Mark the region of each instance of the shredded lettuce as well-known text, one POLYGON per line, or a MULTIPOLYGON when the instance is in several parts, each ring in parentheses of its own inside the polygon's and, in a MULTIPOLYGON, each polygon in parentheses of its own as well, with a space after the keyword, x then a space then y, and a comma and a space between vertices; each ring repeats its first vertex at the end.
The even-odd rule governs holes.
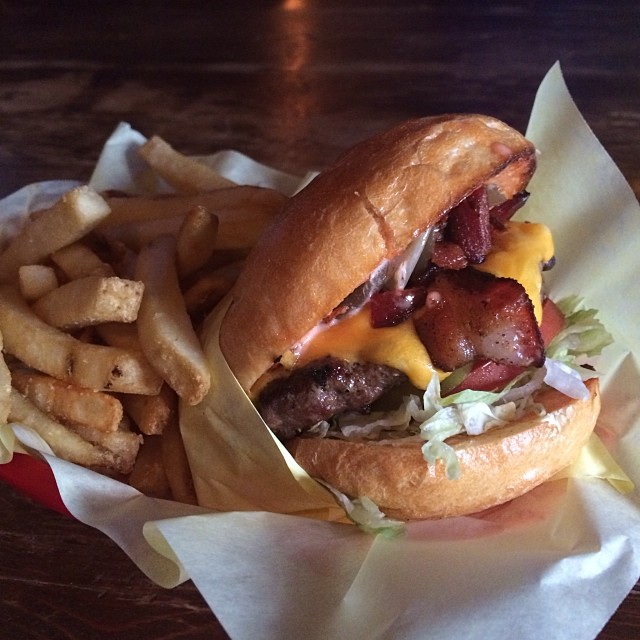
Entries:
POLYGON ((582 399, 588 396, 588 391, 582 381, 594 376, 594 369, 583 366, 583 359, 600 355, 603 349, 613 342, 613 338, 596 316, 597 310, 581 308, 583 301, 579 296, 571 296, 556 302, 565 317, 565 326, 554 338, 546 349, 545 375, 544 382, 548 385, 573 398, 582 399))
POLYGON ((522 414, 525 408, 512 401, 499 403, 509 391, 509 387, 500 392, 492 392, 465 390, 442 398, 440 394, 440 384, 437 376, 433 376, 423 396, 424 411, 428 416, 420 425, 420 435, 426 441, 421 450, 426 461, 433 464, 438 460, 443 461, 448 479, 457 479, 460 475, 459 463, 453 448, 445 442, 448 438, 465 432, 471 435, 478 435, 493 427, 502 425, 522 414))
POLYGON ((362 497, 352 500, 344 494, 327 485, 344 509, 348 516, 359 528, 368 533, 375 535, 379 535, 386 538, 393 538, 397 537, 405 532, 405 527, 404 522, 392 519, 386 516, 372 500, 367 497, 362 497))
POLYGON ((593 376, 593 371, 580 366, 579 358, 598 356, 606 346, 612 343, 612 337, 597 318, 595 309, 581 309, 582 299, 576 296, 571 296, 557 303, 565 317, 565 326, 552 341, 547 350, 547 356, 543 368, 530 370, 515 380, 506 388, 498 393, 467 390, 441 398, 439 380, 434 376, 423 397, 424 410, 432 414, 420 424, 420 432, 425 442, 422 449, 425 458, 430 464, 439 459, 444 461, 447 477, 454 478, 459 476, 459 465, 453 449, 445 441, 452 436, 461 433, 478 435, 493 427, 518 418, 526 411, 535 411, 540 415, 544 415, 544 408, 531 402, 531 394, 545 384, 572 398, 583 399, 588 396, 588 391, 582 379, 593 376))
MULTIPOLYGON (((532 400, 532 394, 546 384, 573 398, 585 398, 589 392, 583 380, 594 375, 593 370, 581 366, 580 359, 599 355, 612 341, 612 337, 596 317, 596 310, 581 309, 582 300, 575 295, 557 303, 565 316, 565 326, 552 341, 546 351, 547 356, 543 367, 531 368, 519 376, 500 392, 466 390, 445 396, 450 386, 445 382, 442 388, 438 376, 434 375, 421 398, 413 394, 405 396, 400 407, 393 411, 342 416, 331 423, 321 422, 315 428, 316 435, 375 440, 386 443, 403 442, 413 438, 423 442, 422 455, 430 465, 442 460, 447 478, 456 480, 460 475, 460 467, 454 448, 445 441, 458 434, 479 435, 495 427, 517 419, 529 411, 544 416, 545 408, 532 400)), ((369 498, 350 499, 332 489, 352 520, 365 531, 388 536, 398 534, 403 524, 387 518, 369 498)))
POLYGON ((612 343, 613 339, 611 335, 597 318, 597 311, 592 309, 580 309, 583 301, 579 296, 570 296, 556 303, 565 316, 565 326, 553 339, 547 349, 547 357, 564 363, 575 368, 575 360, 584 357, 591 357, 599 355, 605 347, 612 343))

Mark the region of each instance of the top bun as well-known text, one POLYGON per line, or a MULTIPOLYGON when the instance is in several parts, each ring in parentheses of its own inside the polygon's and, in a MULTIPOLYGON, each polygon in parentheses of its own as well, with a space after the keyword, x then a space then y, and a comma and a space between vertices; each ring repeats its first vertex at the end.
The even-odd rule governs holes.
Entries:
POLYGON ((479 115, 447 115, 410 120, 360 143, 339 157, 336 163, 321 174, 289 201, 265 231, 252 251, 231 294, 231 303, 220 329, 220 343, 223 354, 242 387, 249 393, 253 385, 284 352, 296 343, 357 287, 362 284, 382 261, 399 255, 418 234, 434 224, 475 189, 484 184, 496 189, 507 199, 524 188, 535 170, 535 147, 520 134, 496 118, 479 115))

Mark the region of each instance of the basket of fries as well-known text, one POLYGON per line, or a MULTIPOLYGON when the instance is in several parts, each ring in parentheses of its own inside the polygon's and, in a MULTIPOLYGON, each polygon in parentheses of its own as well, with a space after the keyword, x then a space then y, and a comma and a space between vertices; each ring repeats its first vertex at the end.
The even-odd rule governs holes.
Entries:
POLYGON ((178 427, 178 401, 198 404, 210 388, 210 371, 197 335, 199 324, 232 286, 245 254, 269 219, 278 211, 287 197, 275 189, 235 184, 204 164, 181 154, 156 136, 140 146, 139 154, 154 174, 153 194, 99 192, 87 185, 73 186, 58 197, 51 193, 52 205, 37 209, 7 241, 0 258, 0 325, 8 364, 2 361, 2 420, 24 424, 42 436, 58 457, 126 481, 147 495, 193 504, 197 503, 178 427))

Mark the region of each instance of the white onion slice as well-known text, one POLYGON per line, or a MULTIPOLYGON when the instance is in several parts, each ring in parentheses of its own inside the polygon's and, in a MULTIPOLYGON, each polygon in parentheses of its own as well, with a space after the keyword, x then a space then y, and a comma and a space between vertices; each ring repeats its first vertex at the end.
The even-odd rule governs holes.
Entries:
POLYGON ((549 386, 572 398, 576 399, 583 400, 589 397, 589 391, 582 379, 579 373, 561 361, 547 358, 544 367, 546 371, 544 382, 549 386))

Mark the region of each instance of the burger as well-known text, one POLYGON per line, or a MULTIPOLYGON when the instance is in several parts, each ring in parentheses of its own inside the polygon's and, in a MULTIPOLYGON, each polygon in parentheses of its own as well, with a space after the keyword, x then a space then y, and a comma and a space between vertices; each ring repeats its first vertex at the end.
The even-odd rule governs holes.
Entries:
POLYGON ((545 293, 542 274, 555 263, 553 239, 547 226, 512 218, 528 201, 527 186, 536 168, 536 147, 513 128, 490 116, 459 114, 409 120, 354 146, 290 200, 254 246, 230 295, 230 304, 220 328, 220 347, 234 375, 273 432, 308 473, 342 495, 371 500, 388 516, 404 520, 451 517, 482 511, 526 493, 574 461, 594 429, 600 406, 598 379, 580 358, 597 354, 610 339, 591 311, 580 309, 575 298, 556 305, 545 293))

